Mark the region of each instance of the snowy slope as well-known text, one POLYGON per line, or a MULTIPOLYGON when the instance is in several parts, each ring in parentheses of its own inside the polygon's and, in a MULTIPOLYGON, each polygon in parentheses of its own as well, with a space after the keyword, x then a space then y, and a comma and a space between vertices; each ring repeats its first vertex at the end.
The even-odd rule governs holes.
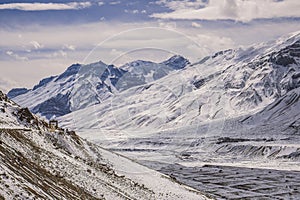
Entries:
POLYGON ((208 122, 215 119, 224 120, 224 119, 257 112, 276 100, 293 89, 299 87, 300 59, 299 51, 300 47, 300 34, 298 33, 291 36, 282 38, 276 41, 255 45, 245 49, 229 50, 219 52, 179 71, 175 71, 162 78, 140 86, 133 87, 116 95, 100 104, 81 110, 65 116, 60 119, 64 126, 80 129, 99 129, 116 130, 120 132, 155 132, 160 130, 188 125, 196 125, 203 122, 208 122))
POLYGON ((206 199, 200 192, 176 183, 166 176, 136 163, 126 158, 103 149, 84 140, 71 131, 64 132, 60 129, 49 133, 48 124, 30 113, 28 109, 22 109, 18 105, 11 101, 0 91, 0 198, 3 199, 206 199))
POLYGON ((30 90, 23 89, 13 89, 8 94, 14 101, 25 107, 28 107, 33 113, 37 113, 49 119, 55 116, 61 116, 71 112, 97 104, 99 104, 110 97, 119 92, 135 86, 144 84, 160 78, 175 70, 183 68, 189 64, 188 60, 180 56, 174 56, 162 63, 155 63, 148 61, 135 61, 120 67, 119 68, 113 65, 107 65, 100 61, 100 62, 85 65, 75 64, 71 66, 63 73, 57 76, 52 76, 42 80, 30 90))
POLYGON ((115 86, 118 90, 119 91, 123 91, 132 87, 139 85, 141 85, 152 82, 161 78, 169 74, 171 71, 183 69, 184 68, 190 64, 190 62, 186 59, 181 56, 177 55, 176 55, 161 63, 156 63, 148 61, 145 61, 139 60, 128 63, 120 67, 122 69, 128 72, 129 73, 124 74, 122 78, 118 80, 118 81, 115 86))
POLYGON ((281 132, 288 132, 296 134, 300 131, 300 100, 299 102, 300 96, 300 89, 299 87, 290 91, 269 105, 261 111, 252 116, 248 117, 243 120, 243 123, 248 124, 254 124, 258 125, 269 124, 280 124, 281 126, 280 128, 281 132))

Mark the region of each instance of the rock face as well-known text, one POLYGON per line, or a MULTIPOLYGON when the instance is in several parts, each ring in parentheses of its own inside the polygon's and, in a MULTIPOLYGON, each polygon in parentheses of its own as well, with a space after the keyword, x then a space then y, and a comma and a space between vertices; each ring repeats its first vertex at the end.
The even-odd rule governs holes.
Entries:
POLYGON ((35 113, 43 113, 43 117, 44 116, 49 119, 54 116, 62 116, 71 112, 69 98, 69 93, 65 94, 60 94, 60 93, 55 96, 50 98, 36 106, 32 109, 32 112, 35 113))
POLYGON ((170 67, 171 68, 176 69, 174 70, 182 69, 186 66, 190 64, 191 64, 188 60, 181 56, 177 55, 174 56, 167 60, 161 63, 164 64, 170 67))
POLYGON ((156 63, 148 61, 135 61, 120 67, 117 67, 113 65, 107 65, 101 61, 99 62, 86 65, 75 64, 70 66, 66 71, 59 75, 46 78, 42 80, 30 90, 24 88, 20 89, 14 89, 9 92, 9 96, 16 102, 29 108, 32 112, 37 113, 49 119, 54 116, 62 116, 68 113, 100 103, 120 92, 135 86, 145 84, 163 77, 170 73, 172 71, 181 69, 190 64, 188 60, 180 56, 175 56, 162 63, 156 63))
POLYGON ((29 90, 25 88, 16 88, 11 90, 10 90, 7 95, 9 98, 13 98, 20 95, 27 93, 29 90))

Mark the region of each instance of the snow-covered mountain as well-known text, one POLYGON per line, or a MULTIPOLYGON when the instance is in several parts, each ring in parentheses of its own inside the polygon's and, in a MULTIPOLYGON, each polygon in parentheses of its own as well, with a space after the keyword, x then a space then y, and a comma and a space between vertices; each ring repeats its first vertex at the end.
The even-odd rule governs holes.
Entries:
POLYGON ((26 108, 21 108, 0 91, 0 198, 3 199, 173 199, 207 199, 200 192, 185 186, 176 183, 168 177, 150 169, 140 165, 122 156, 110 152, 82 139, 72 131, 57 129, 51 132, 48 123, 39 119, 26 108))
POLYGON ((25 88, 11 90, 8 94, 14 101, 25 107, 28 107, 33 113, 37 113, 49 119, 54 116, 61 116, 71 112, 97 104, 99 104, 119 92, 135 86, 144 84, 160 78, 168 74, 172 71, 184 68, 185 66, 189 64, 189 61, 180 56, 173 56, 168 60, 161 63, 156 63, 148 61, 135 61, 120 67, 117 67, 113 65, 107 65, 100 61, 99 62, 86 65, 75 64, 71 66, 64 72, 57 76, 53 76, 43 79, 35 86, 29 90, 25 88))
POLYGON ((297 33, 290 36, 281 38, 277 40, 252 46, 246 49, 228 50, 219 52, 185 68, 179 71, 175 71, 162 78, 140 86, 132 87, 124 91, 119 93, 98 105, 81 110, 65 116, 60 119, 66 127, 71 127, 79 129, 101 129, 118 130, 121 132, 126 132, 126 130, 138 130, 142 133, 142 129, 153 132, 164 129, 196 124, 217 119, 222 120, 226 118, 256 113, 287 93, 300 86, 300 34, 297 33))

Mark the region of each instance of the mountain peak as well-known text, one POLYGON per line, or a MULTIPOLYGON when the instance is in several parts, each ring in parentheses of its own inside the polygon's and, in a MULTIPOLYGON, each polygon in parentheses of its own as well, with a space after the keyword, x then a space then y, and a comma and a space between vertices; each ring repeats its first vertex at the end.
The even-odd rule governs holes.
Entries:
POLYGON ((7 93, 7 95, 9 98, 13 98, 20 95, 27 93, 29 90, 26 88, 15 88, 11 90, 7 93))
POLYGON ((139 60, 135 60, 130 62, 129 62, 125 64, 123 64, 125 65, 118 67, 124 70, 126 70, 130 71, 131 68, 139 67, 143 66, 147 66, 155 63, 151 61, 139 60))
POLYGON ((182 56, 178 55, 175 55, 171 57, 167 60, 161 63, 164 64, 174 69, 179 70, 177 69, 182 69, 188 65, 191 64, 190 61, 182 56))
POLYGON ((78 73, 78 70, 79 72, 81 66, 83 65, 77 63, 76 64, 72 64, 71 66, 67 68, 65 72, 64 72, 60 75, 59 76, 56 80, 62 79, 78 73))
POLYGON ((187 60, 187 59, 180 55, 175 55, 171 57, 166 61, 170 61, 181 60, 187 60))

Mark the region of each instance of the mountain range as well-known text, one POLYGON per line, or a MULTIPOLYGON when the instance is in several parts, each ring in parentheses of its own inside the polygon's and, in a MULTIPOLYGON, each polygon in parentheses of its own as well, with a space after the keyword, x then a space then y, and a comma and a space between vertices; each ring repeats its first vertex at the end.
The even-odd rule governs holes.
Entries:
POLYGON ((291 36, 278 39, 278 40, 251 46, 245 49, 241 49, 221 51, 207 57, 196 63, 189 65, 178 71, 174 71, 159 79, 121 91, 100 104, 77 111, 59 118, 63 125, 79 129, 106 129, 123 131, 128 129, 135 130, 140 130, 144 129, 148 131, 168 129, 171 128, 197 124, 214 120, 224 120, 228 118, 254 114, 264 109, 269 105, 288 94, 300 86, 300 35, 298 33, 291 36))
POLYGON ((25 88, 13 89, 7 95, 16 102, 29 109, 34 113, 39 114, 48 118, 58 117, 63 126, 79 130, 84 129, 129 130, 143 130, 150 132, 188 125, 193 125, 214 120, 224 120, 228 118, 251 115, 260 112, 265 112, 273 104, 282 105, 276 102, 285 97, 300 86, 300 81, 300 49, 300 37, 298 32, 274 41, 253 45, 247 48, 231 49, 212 54, 193 64, 181 56, 174 56, 166 61, 159 63, 137 60, 118 67, 99 62, 86 65, 74 64, 61 74, 43 79, 35 86, 29 90, 25 88))
POLYGON ((120 92, 132 87, 145 84, 163 77, 175 70, 180 70, 190 63, 188 60, 180 56, 174 56, 169 59, 161 63, 157 63, 146 61, 137 60, 119 67, 112 65, 108 65, 100 61, 98 62, 85 65, 78 64, 74 64, 67 68, 67 70, 61 74, 56 76, 51 76, 42 80, 36 85, 32 89, 20 88, 13 89, 8 92, 8 96, 21 105, 28 108, 34 113, 44 116, 48 119, 61 116, 77 110, 98 104, 115 95, 120 92))
POLYGON ((86 65, 74 64, 61 74, 43 79, 31 89, 21 88, 13 89, 8 93, 8 97, 35 113, 47 118, 60 117, 72 112, 70 117, 66 116, 68 122, 71 116, 73 122, 81 124, 78 128, 114 128, 137 127, 152 125, 157 128, 179 126, 186 123, 191 124, 201 121, 240 115, 259 111, 285 94, 299 86, 299 33, 292 36, 281 38, 276 41, 254 45, 249 48, 221 51, 192 64, 186 59, 180 56, 174 56, 168 60, 161 63, 137 60, 119 67, 98 62, 86 65), (82 119, 93 118, 92 120, 77 121, 76 116, 82 119), (151 115, 147 113, 151 106, 151 115), (74 112, 78 110, 78 115, 74 112))

